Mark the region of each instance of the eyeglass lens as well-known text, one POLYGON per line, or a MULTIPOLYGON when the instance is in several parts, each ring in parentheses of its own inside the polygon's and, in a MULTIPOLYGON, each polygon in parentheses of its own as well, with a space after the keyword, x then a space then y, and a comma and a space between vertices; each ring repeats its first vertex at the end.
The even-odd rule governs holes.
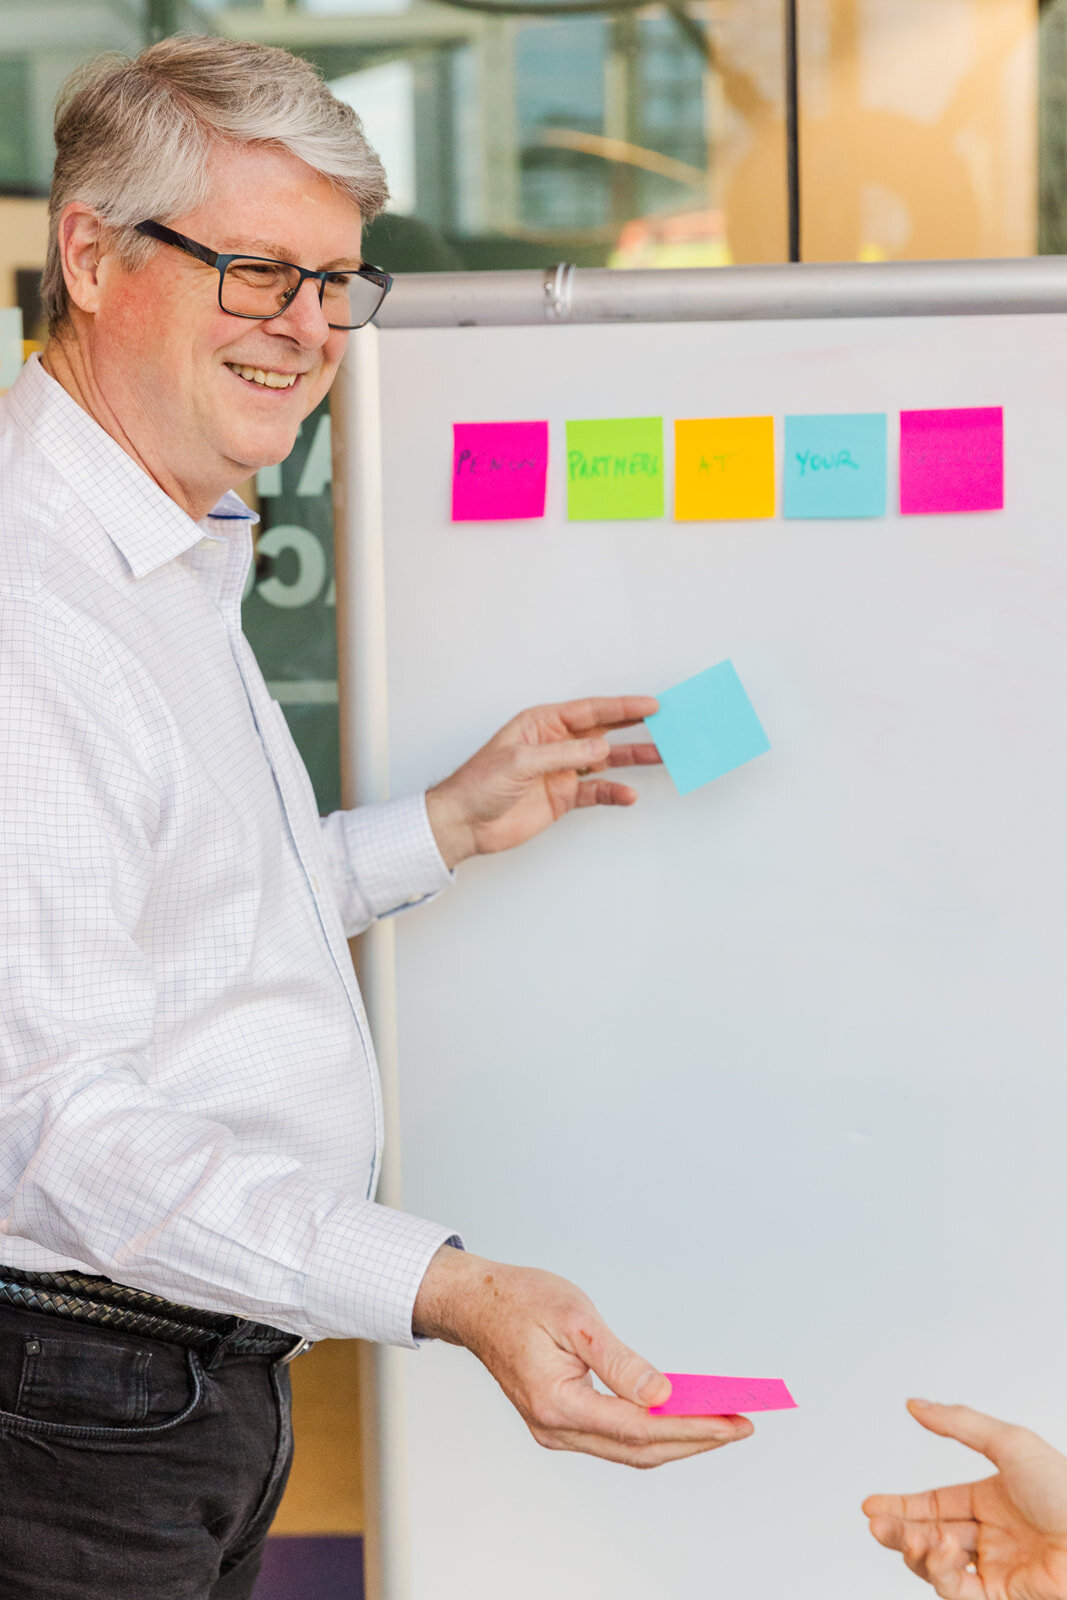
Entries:
MULTIPOLYGON (((268 318, 282 312, 300 285, 300 275, 296 268, 285 264, 239 259, 228 264, 222 278, 221 304, 224 310, 233 314, 256 318, 268 318)), ((326 278, 322 303, 327 322, 335 326, 360 326, 372 316, 383 298, 382 287, 354 273, 336 273, 326 278)))

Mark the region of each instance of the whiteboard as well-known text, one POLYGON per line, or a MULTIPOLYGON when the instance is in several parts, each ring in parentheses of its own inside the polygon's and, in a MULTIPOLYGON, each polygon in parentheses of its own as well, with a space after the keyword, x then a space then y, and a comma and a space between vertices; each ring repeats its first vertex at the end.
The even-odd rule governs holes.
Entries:
POLYGON ((396 1032, 403 1207, 454 1226, 478 1254, 555 1269, 584 1286, 618 1334, 665 1369, 785 1377, 800 1408, 759 1419, 748 1442, 649 1474, 540 1450, 474 1358, 443 1345, 402 1356, 405 1393, 384 1415, 407 1471, 388 1477, 384 1514, 410 1538, 410 1600, 543 1600, 909 1596, 918 1583, 867 1535, 862 1496, 977 1476, 980 1465, 958 1447, 923 1435, 902 1409, 908 1393, 968 1402, 1035 1426, 1067 1446, 1064 1025, 1067 640, 1067 317, 1042 315, 777 322, 383 330, 374 335, 381 413, 389 785, 397 795, 436 781, 524 705, 594 693, 657 692, 729 656, 767 729, 773 751, 683 801, 660 770, 636 774, 636 808, 573 816, 516 854, 468 864, 438 902, 393 922, 396 1032), (663 414, 670 488, 671 418, 775 414, 802 412, 887 411, 892 463, 901 408, 1004 406, 1007 508, 1003 513, 836 522, 567 524, 564 425, 568 418, 663 414), (548 417, 552 452, 544 521, 450 525, 451 423, 548 417))

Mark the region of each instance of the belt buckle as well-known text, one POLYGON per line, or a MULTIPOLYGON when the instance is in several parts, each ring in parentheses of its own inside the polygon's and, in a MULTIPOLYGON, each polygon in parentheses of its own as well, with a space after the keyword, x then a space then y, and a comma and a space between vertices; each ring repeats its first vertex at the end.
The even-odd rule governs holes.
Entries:
POLYGON ((313 1341, 300 1336, 295 1336, 295 1341, 291 1349, 277 1359, 276 1365, 288 1365, 300 1355, 312 1347, 313 1341))

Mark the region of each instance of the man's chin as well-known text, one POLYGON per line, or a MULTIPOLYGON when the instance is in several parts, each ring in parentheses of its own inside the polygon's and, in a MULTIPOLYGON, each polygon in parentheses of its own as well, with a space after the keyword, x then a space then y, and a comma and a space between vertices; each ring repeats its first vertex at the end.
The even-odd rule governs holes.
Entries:
POLYGON ((294 448, 299 428, 299 423, 281 432, 273 428, 268 436, 259 435, 231 441, 227 455, 235 470, 241 473, 243 480, 253 476, 262 469, 276 465, 284 461, 294 448))

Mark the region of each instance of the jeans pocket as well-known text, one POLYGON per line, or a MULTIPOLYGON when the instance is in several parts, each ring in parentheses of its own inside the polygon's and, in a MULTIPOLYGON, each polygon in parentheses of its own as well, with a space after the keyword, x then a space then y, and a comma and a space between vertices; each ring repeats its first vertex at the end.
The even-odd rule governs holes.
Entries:
POLYGON ((67 1335, 60 1337, 27 1337, 23 1342, 22 1372, 15 1409, 16 1415, 31 1420, 91 1427, 135 1426, 143 1422, 148 1414, 150 1350, 133 1345, 67 1335))
POLYGON ((168 1432, 194 1416, 216 1411, 217 1398, 194 1349, 48 1319, 43 1330, 37 1325, 45 1319, 19 1316, 20 1326, 0 1327, 0 1434, 50 1438, 76 1444, 123 1448, 168 1432))

